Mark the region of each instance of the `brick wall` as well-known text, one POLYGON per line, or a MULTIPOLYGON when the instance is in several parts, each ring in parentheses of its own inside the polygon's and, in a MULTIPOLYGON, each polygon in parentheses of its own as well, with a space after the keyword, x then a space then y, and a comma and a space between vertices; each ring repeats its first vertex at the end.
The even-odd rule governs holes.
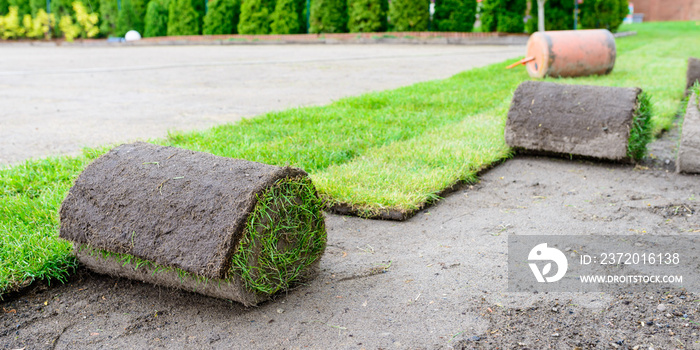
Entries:
POLYGON ((630 0, 634 5, 634 13, 644 13, 644 21, 675 21, 700 20, 700 0, 630 0))

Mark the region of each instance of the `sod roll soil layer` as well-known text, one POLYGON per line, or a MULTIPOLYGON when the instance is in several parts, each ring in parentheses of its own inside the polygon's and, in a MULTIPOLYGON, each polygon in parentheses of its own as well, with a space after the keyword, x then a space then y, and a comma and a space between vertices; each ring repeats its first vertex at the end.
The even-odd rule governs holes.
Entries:
POLYGON ((204 153, 143 143, 121 145, 92 162, 76 180, 60 209, 61 226, 60 237, 74 242, 76 254, 81 262, 98 272, 196 291, 211 296, 235 300, 247 305, 252 305, 312 275, 325 248, 326 236, 322 210, 323 205, 306 173, 300 169, 273 166, 249 161, 220 157, 204 153))
POLYGON ((681 138, 678 151, 678 156, 676 164, 678 172, 693 173, 700 173, 700 113, 698 101, 698 96, 693 92, 689 99, 681 130, 681 138))
POLYGON ((506 143, 511 147, 536 153, 574 155, 619 161, 629 159, 630 134, 638 107, 638 100, 641 90, 637 88, 626 88, 559 84, 547 82, 527 81, 520 84, 514 94, 508 114, 505 132, 506 143))
POLYGON ((687 74, 686 93, 687 94, 689 90, 696 82, 700 81, 700 59, 690 57, 688 60, 687 74))

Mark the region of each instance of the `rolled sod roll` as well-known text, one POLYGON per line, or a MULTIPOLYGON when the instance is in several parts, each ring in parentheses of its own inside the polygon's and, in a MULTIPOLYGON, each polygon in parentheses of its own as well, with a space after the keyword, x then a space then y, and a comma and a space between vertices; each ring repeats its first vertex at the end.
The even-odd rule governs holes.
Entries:
POLYGON ((97 272, 198 292, 210 296, 238 301, 247 306, 254 305, 295 284, 313 277, 326 244, 326 235, 322 202, 306 173, 300 169, 274 166, 243 160, 220 157, 204 153, 143 143, 121 145, 95 160, 79 175, 62 204, 60 211, 60 237, 72 241, 79 261, 97 272))
POLYGON ((700 173, 700 112, 698 102, 698 96, 693 92, 689 99, 681 130, 681 138, 678 151, 678 155, 676 164, 677 172, 694 173, 700 173))
POLYGON ((687 75, 686 80, 687 78, 686 89, 686 93, 687 95, 689 90, 696 82, 700 81, 700 59, 690 57, 688 60, 687 75))
POLYGON ((649 118, 651 114, 649 98, 637 88, 628 88, 558 84, 549 82, 527 81, 520 84, 514 94, 508 114, 505 131, 505 140, 510 147, 536 153, 573 155, 619 161, 642 158, 646 151, 646 145, 651 137, 649 118))

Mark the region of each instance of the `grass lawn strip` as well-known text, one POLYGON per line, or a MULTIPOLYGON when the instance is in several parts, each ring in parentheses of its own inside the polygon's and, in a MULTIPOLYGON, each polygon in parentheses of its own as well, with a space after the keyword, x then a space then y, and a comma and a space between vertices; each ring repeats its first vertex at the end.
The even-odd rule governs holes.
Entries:
POLYGON ((350 211, 361 216, 399 219, 409 216, 426 205, 438 199, 440 192, 462 182, 475 182, 479 171, 510 156, 510 151, 502 136, 505 120, 494 116, 504 113, 504 108, 500 108, 487 113, 474 116, 467 116, 463 121, 433 130, 413 139, 395 143, 375 149, 365 155, 347 163, 330 167, 312 176, 317 187, 325 189, 323 194, 331 207, 349 207, 350 211))

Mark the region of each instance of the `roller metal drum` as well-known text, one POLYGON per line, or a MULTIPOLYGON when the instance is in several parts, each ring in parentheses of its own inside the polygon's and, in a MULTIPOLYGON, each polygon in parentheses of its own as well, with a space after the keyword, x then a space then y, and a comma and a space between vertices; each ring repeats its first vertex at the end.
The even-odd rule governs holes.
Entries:
POLYGON ((616 57, 616 48, 614 36, 608 30, 602 29, 594 30, 557 31, 537 32, 531 35, 528 41, 526 58, 518 63, 525 63, 529 75, 534 78, 542 78, 546 76, 557 77, 575 77, 593 75, 602 75, 609 74, 613 69, 616 57))

